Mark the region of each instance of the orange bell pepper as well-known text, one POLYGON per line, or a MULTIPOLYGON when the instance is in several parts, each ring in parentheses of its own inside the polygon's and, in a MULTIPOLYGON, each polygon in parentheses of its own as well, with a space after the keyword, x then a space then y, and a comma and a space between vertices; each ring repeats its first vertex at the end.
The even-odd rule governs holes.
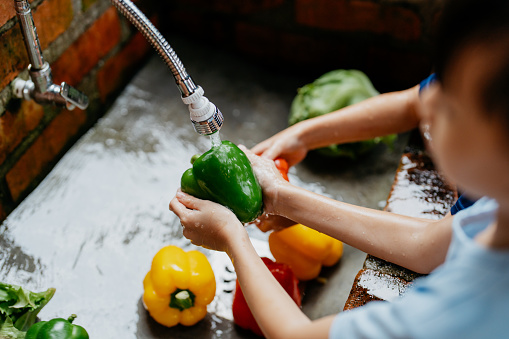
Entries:
POLYGON ((276 158, 274 161, 276 167, 282 176, 286 181, 289 181, 288 174, 289 168, 288 163, 285 159, 281 158, 276 158))
POLYGON ((341 257, 343 252, 343 246, 342 242, 322 233, 307 227, 301 224, 298 224, 279 231, 272 232, 269 237, 269 246, 272 254, 277 262, 285 263, 291 267, 291 268, 299 280, 310 280, 316 278, 320 273, 322 266, 331 266, 337 263, 341 257))
POLYGON ((195 324, 207 315, 207 305, 214 299, 216 287, 215 277, 207 257, 201 252, 194 250, 186 252, 177 246, 165 246, 153 258, 151 269, 147 274, 143 282, 144 288, 143 301, 144 305, 154 320, 163 325, 169 327, 179 324, 190 326, 195 324))

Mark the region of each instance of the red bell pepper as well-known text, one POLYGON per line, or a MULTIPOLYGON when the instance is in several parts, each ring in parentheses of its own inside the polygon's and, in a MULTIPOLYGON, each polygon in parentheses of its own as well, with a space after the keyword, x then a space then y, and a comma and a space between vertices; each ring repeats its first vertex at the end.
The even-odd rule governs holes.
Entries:
MULTIPOLYGON (((274 262, 270 259, 265 257, 261 258, 272 274, 300 308, 301 304, 301 294, 298 287, 299 280, 295 276, 293 272, 288 265, 274 262)), ((234 321, 234 323, 242 328, 250 330, 259 336, 263 336, 262 332, 250 310, 239 285, 238 280, 236 282, 236 287, 233 299, 232 309, 234 321)))
POLYGON ((276 168, 278 169, 283 178, 287 181, 289 181, 288 174, 289 168, 288 164, 286 160, 282 158, 277 158, 274 160, 276 168))

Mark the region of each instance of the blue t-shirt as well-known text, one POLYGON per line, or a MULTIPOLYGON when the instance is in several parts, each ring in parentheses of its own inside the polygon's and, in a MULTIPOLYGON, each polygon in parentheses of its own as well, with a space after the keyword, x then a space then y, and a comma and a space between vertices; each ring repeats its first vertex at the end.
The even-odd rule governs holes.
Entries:
POLYGON ((509 338, 509 251, 497 251, 484 247, 472 239, 495 220, 498 204, 492 199, 482 198, 469 208, 459 212, 454 218, 452 239, 445 262, 426 277, 418 279, 404 296, 392 302, 373 301, 365 306, 338 314, 334 320, 329 333, 329 338, 436 338, 509 338))
POLYGON ((460 195, 456 202, 451 208, 450 213, 451 211, 451 215, 454 215, 458 213, 458 212, 471 206, 477 201, 470 198, 469 198, 464 195, 460 195))

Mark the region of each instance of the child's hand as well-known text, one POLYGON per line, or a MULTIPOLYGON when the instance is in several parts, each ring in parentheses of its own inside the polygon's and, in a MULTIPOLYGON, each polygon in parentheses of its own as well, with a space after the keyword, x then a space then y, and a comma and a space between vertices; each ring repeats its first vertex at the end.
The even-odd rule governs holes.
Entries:
POLYGON ((275 212, 274 206, 277 204, 277 198, 280 186, 289 184, 281 175, 279 171, 276 167, 274 161, 258 156, 249 150, 244 145, 239 145, 239 147, 246 155, 250 161, 255 174, 263 192, 264 208, 265 212, 270 214, 275 212))
POLYGON ((263 141, 252 148, 252 152, 265 158, 273 160, 279 157, 284 158, 288 163, 290 167, 302 161, 305 157, 308 151, 307 147, 299 136, 299 129, 293 126, 286 129, 263 141))
POLYGON ((267 232, 271 230, 278 231, 296 224, 297 223, 285 217, 278 215, 264 213, 256 219, 253 223, 263 232, 267 232))
POLYGON ((233 212, 225 207, 213 202, 196 198, 179 190, 170 203, 170 210, 174 212, 180 220, 183 228, 183 234, 186 238, 190 239, 193 244, 215 250, 227 252, 229 242, 234 240, 235 236, 240 234, 237 229, 245 230, 242 225, 233 212))

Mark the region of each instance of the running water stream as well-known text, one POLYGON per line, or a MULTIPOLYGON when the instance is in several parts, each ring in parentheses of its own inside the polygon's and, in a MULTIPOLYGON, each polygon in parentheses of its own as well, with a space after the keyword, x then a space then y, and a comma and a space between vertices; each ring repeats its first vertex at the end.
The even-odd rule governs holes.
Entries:
POLYGON ((221 140, 220 136, 219 131, 216 132, 210 135, 211 144, 211 148, 216 147, 222 146, 221 145, 221 140))

